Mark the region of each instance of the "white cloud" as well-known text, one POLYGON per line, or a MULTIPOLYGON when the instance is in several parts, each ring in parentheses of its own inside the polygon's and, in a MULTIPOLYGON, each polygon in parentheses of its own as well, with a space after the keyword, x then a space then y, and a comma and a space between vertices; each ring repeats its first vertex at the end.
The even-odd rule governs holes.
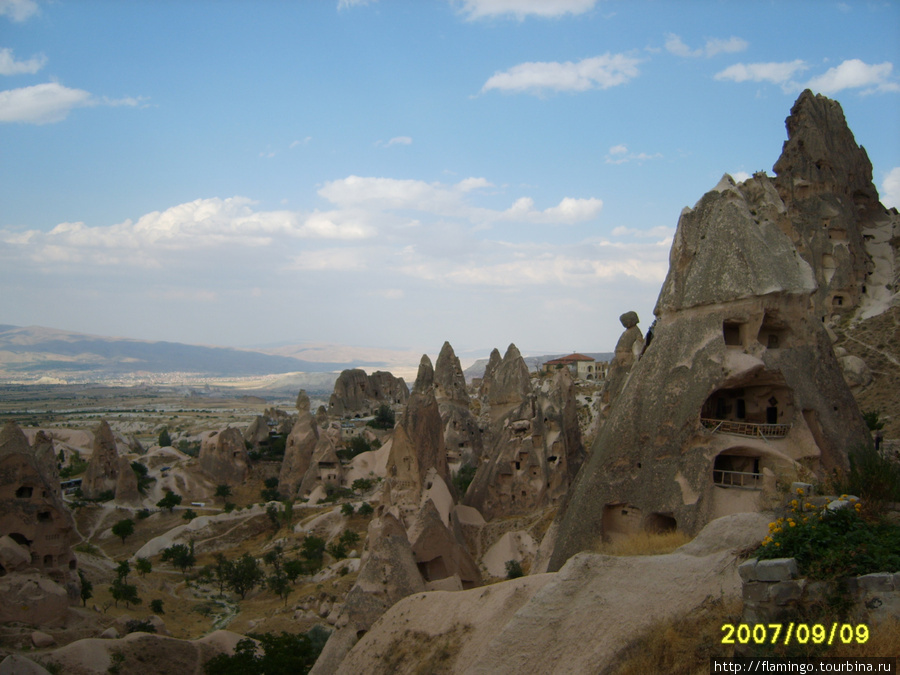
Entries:
POLYGON ((520 20, 530 15, 546 18, 558 17, 568 14, 577 15, 591 10, 598 0, 463 0, 461 11, 466 14, 469 20, 498 16, 511 15, 520 20))
POLYGON ((615 237, 623 237, 650 238, 657 239, 662 244, 670 243, 675 232, 675 228, 667 226, 657 226, 647 230, 643 230, 622 226, 618 226, 613 229, 611 234, 615 237))
POLYGON ((831 95, 846 89, 861 88, 866 88, 865 93, 895 91, 900 91, 900 84, 890 80, 893 67, 892 63, 888 62, 870 65, 858 59, 852 59, 844 61, 836 67, 831 68, 824 74, 813 78, 807 83, 807 87, 822 94, 831 95))
POLYGON ((888 172, 882 183, 881 200, 883 204, 889 208, 893 207, 900 209, 900 167, 895 167, 888 172))
POLYGON ((394 145, 411 145, 413 141, 412 137, 406 136, 400 136, 396 137, 392 137, 389 141, 385 142, 379 140, 376 144, 377 145, 385 147, 390 147, 394 145))
POLYGON ((728 80, 740 83, 748 81, 755 82, 768 82, 780 85, 784 89, 794 89, 799 86, 791 80, 798 74, 808 69, 808 65, 801 59, 788 62, 777 62, 745 64, 741 63, 735 64, 715 74, 714 79, 719 80, 728 80))
POLYGON ((747 41, 732 35, 729 39, 708 39, 705 48, 705 53, 708 58, 720 53, 734 53, 746 50, 749 45, 747 41))
POLYGON ((641 162, 649 160, 660 159, 664 156, 660 153, 647 154, 649 153, 639 153, 629 152, 627 146, 622 144, 611 147, 605 159, 606 163, 611 164, 622 164, 630 162, 641 162))
POLYGON ((624 84, 639 75, 638 66, 641 60, 624 54, 607 54, 585 59, 578 62, 528 62, 517 65, 504 72, 497 72, 484 83, 481 91, 485 92, 494 89, 505 91, 539 94, 546 90, 561 91, 585 91, 593 89, 604 89, 624 84))
POLYGON ((0 0, 0 16, 6 15, 13 21, 18 22, 22 22, 34 15, 38 14, 40 11, 38 4, 33 0, 0 0))
POLYGON ((369 4, 374 0, 338 0, 337 8, 339 11, 352 8, 358 6, 364 6, 369 4))
POLYGON ((115 99, 105 97, 98 99, 94 97, 87 91, 69 88, 54 82, 50 82, 18 89, 0 91, 0 122, 19 122, 39 125, 63 121, 73 108, 101 105, 117 107, 122 106, 140 106, 145 99, 130 97, 115 99))
POLYGON ((56 83, 52 82, 13 90, 0 91, 0 122, 22 122, 36 124, 56 123, 65 119, 73 108, 91 105, 91 96, 89 92, 65 87, 56 83))
POLYGON ((705 47, 692 50, 686 45, 678 35, 669 33, 666 37, 665 47, 669 52, 678 56, 687 57, 711 57, 721 53, 733 53, 743 51, 748 47, 748 43, 743 39, 733 36, 727 39, 712 38, 707 40, 705 47))
POLYGON ((492 187, 494 185, 484 178, 473 178, 467 178, 459 182, 456 186, 457 189, 463 192, 468 192, 477 189, 492 187))
POLYGON ((0 50, 0 75, 33 74, 37 72, 46 64, 47 58, 44 54, 37 55, 26 61, 16 61, 11 48, 4 48, 0 50))

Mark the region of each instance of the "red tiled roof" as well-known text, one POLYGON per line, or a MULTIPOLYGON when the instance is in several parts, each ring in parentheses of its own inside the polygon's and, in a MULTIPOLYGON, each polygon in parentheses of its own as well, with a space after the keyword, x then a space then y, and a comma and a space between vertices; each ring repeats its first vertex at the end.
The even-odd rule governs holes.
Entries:
POLYGON ((545 362, 545 365, 567 365, 581 361, 594 362, 595 359, 579 353, 574 353, 569 355, 565 356, 545 362))

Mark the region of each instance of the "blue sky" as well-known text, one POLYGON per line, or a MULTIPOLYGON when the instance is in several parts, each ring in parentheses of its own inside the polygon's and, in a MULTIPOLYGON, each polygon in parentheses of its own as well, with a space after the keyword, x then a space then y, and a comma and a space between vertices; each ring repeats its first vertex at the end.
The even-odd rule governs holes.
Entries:
POLYGON ((739 177, 771 169, 785 139, 784 119, 804 86, 837 99, 873 163, 875 183, 885 203, 900 207, 900 6, 897 2, 517 0, 140 1, 0 0, 0 323, 35 324, 108 335, 236 346, 292 342, 324 342, 436 352, 446 338, 462 353, 516 342, 524 352, 610 351, 621 332, 618 315, 636 309, 646 331, 666 268, 670 241, 682 207, 693 204, 727 172, 739 177))

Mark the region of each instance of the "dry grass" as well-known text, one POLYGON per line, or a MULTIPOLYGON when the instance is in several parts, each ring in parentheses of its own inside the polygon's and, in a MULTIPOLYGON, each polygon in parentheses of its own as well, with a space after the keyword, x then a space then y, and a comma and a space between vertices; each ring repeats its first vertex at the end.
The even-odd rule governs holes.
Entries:
POLYGON ((879 625, 869 625, 870 636, 868 641, 862 645, 854 644, 847 644, 833 645, 824 656, 833 657, 860 657, 865 656, 876 657, 895 657, 900 655, 900 620, 893 619, 886 621, 879 625))
POLYGON ((658 555, 670 553, 691 540, 690 536, 681 531, 676 530, 662 533, 644 532, 636 533, 614 541, 602 543, 598 549, 598 553, 617 556, 635 556, 658 555))
POLYGON ((616 660, 616 665, 606 671, 607 675, 645 675, 649 673, 666 673, 672 675, 692 675, 709 672, 709 658, 714 657, 732 657, 732 646, 721 644, 721 626, 726 623, 736 623, 740 622, 741 604, 739 599, 724 600, 718 599, 708 601, 697 610, 689 614, 656 624, 635 640, 616 660))

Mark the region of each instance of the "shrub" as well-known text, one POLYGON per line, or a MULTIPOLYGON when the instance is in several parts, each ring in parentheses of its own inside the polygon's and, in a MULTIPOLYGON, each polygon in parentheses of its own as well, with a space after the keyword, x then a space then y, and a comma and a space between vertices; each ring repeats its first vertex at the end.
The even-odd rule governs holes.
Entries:
POLYGON ((361 478, 353 481, 351 487, 353 491, 363 493, 371 489, 375 482, 373 479, 365 478, 361 478))
POLYGON ((144 519, 148 518, 151 514, 149 510, 150 509, 144 508, 138 511, 137 510, 136 517, 139 519, 144 519))
POLYGON ((352 516, 354 513, 354 508, 352 504, 348 502, 349 503, 344 503, 341 507, 341 513, 346 516, 352 516))
POLYGON ((188 520, 188 521, 192 520, 197 517, 197 513, 192 509, 188 509, 183 513, 182 517, 184 520, 188 520))
POLYGON ((132 461, 131 466, 136 476, 138 485, 138 489, 141 494, 145 494, 147 489, 152 483, 156 482, 156 479, 148 475, 149 470, 146 466, 137 461, 132 461))
POLYGON ((521 563, 517 560, 509 560, 505 562, 505 567, 507 575, 507 579, 511 579, 518 578, 524 576, 524 572, 522 568, 521 563))
POLYGON ((379 429, 393 429, 395 424, 395 414, 390 405, 386 404, 380 405, 375 414, 374 419, 367 423, 368 426, 379 429))
POLYGON ((161 447, 168 447, 172 445, 172 441, 167 427, 163 427, 158 436, 158 445, 161 447))
POLYGON ((126 635, 134 632, 157 633, 155 626, 148 620, 141 620, 133 619, 126 622, 126 635))
POLYGON ((217 654, 204 665, 206 675, 245 675, 249 673, 257 673, 261 675, 272 675, 284 673, 296 673, 301 675, 309 672, 319 655, 329 634, 316 626, 306 634, 293 635, 283 632, 279 635, 272 633, 250 634, 250 639, 243 639, 237 643, 233 655, 217 654), (257 646, 254 639, 259 641, 263 655, 257 654, 257 646))
POLYGON ((156 506, 160 508, 165 508, 172 512, 175 506, 181 504, 182 500, 181 496, 169 490, 163 498, 156 503, 156 506))
POLYGON ((475 475, 477 468, 474 466, 466 464, 461 467, 457 472, 452 475, 452 482, 455 487, 460 498, 464 496, 475 475))
POLYGON ((112 526, 111 530, 113 535, 121 538, 124 545, 126 538, 134 533, 135 527, 134 521, 128 518, 119 521, 112 526))
POLYGON ((372 515, 374 512, 374 508, 367 502, 363 502, 357 511, 359 515, 366 516, 372 515))
POLYGON ((163 606, 163 599, 153 599, 149 604, 151 611, 155 614, 159 615, 165 613, 163 606))
POLYGON ((810 579, 832 580, 878 572, 890 572, 900 569, 900 525, 888 521, 881 517, 864 515, 862 504, 858 502, 853 506, 830 511, 825 508, 820 509, 805 501, 802 489, 798 489, 798 499, 792 500, 790 514, 777 520, 769 525, 770 534, 764 538, 755 555, 761 559, 792 557, 796 559, 800 574, 810 579))
POLYGON ((361 453, 370 451, 374 449, 369 441, 362 436, 354 436, 346 443, 344 447, 337 451, 338 457, 344 461, 349 461, 361 453))
POLYGON ((848 454, 850 471, 843 475, 837 472, 832 475, 832 486, 837 494, 851 494, 859 497, 878 511, 884 502, 900 501, 900 464, 875 450, 873 445, 852 449, 848 454))

